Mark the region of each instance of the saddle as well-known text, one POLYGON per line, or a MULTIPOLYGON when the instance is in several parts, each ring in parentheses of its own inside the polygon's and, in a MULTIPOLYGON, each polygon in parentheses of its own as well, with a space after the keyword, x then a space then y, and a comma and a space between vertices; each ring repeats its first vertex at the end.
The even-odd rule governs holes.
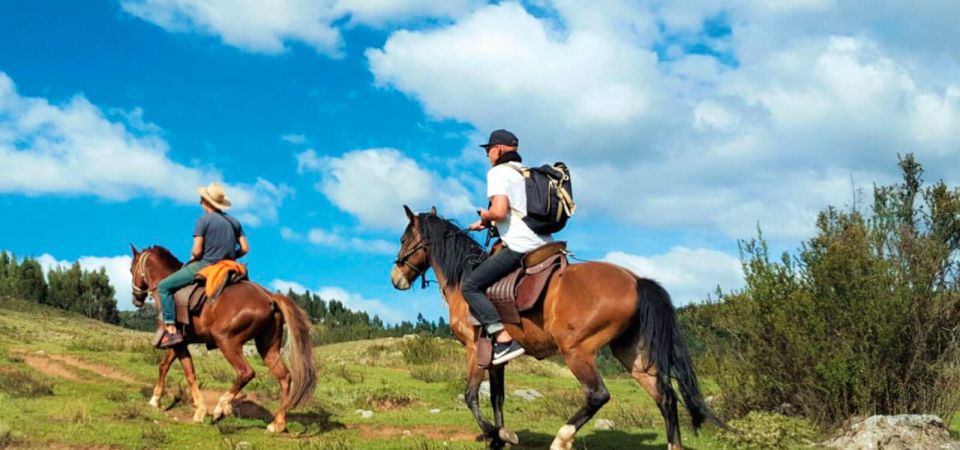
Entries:
MULTIPOLYGON (((524 255, 521 266, 517 269, 486 289, 486 294, 496 308, 503 322, 520 324, 520 313, 533 309, 543 296, 548 283, 554 274, 561 275, 568 264, 566 253, 566 242, 556 241, 544 245, 533 250, 524 255)), ((471 321, 475 324, 479 324, 476 319, 471 316, 471 321)))
MULTIPOLYGON (((202 278, 195 278, 194 282, 176 291, 174 295, 174 300, 176 312, 176 322, 181 325, 189 325, 193 316, 199 315, 204 305, 208 301, 206 280, 202 278)), ((211 298, 211 302, 215 301, 227 286, 247 280, 247 273, 242 273, 231 272, 222 284, 216 288, 216 296, 211 298)))

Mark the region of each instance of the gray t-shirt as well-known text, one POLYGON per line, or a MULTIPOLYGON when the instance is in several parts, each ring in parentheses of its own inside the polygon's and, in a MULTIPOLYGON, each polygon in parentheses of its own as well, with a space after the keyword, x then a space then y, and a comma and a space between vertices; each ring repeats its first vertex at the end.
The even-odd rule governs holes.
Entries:
POLYGON ((200 217, 196 223, 193 236, 200 236, 204 238, 204 244, 202 260, 211 263, 215 263, 227 259, 232 260, 236 258, 236 247, 239 237, 243 235, 242 228, 238 220, 224 213, 210 212, 200 217))

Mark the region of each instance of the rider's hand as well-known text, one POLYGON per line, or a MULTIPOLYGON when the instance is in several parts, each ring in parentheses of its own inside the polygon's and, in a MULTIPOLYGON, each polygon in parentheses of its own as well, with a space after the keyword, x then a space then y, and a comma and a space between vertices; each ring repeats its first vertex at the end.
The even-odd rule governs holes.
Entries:
POLYGON ((468 230, 473 231, 480 231, 485 229, 486 228, 486 224, 481 220, 478 221, 473 223, 468 226, 468 230))

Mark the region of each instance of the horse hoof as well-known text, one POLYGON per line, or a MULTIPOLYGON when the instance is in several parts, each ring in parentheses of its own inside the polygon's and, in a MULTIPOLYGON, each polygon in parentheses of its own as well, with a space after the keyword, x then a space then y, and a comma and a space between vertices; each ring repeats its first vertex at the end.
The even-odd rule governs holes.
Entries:
POLYGON ((149 400, 148 404, 152 407, 158 409, 160 408, 160 398, 156 396, 154 396, 149 400))
POLYGON ((198 423, 202 423, 204 420, 206 415, 206 411, 204 410, 197 410, 194 415, 193 420, 194 422, 198 423))
POLYGON ((267 431, 270 433, 281 433, 285 431, 285 426, 278 425, 274 423, 272 423, 267 426, 267 431))
POLYGON ((505 428, 501 428, 498 432, 498 437, 503 441, 509 443, 513 445, 518 445, 519 441, 518 436, 513 432, 505 428))

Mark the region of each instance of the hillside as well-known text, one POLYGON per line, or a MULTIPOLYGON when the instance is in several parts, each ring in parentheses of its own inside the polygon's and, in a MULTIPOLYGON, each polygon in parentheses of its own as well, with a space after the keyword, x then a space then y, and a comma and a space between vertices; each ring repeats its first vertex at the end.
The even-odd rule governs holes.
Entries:
MULTIPOLYGON (((258 375, 244 391, 248 396, 235 405, 239 415, 214 424, 192 424, 180 365, 172 367, 161 412, 147 406, 160 352, 148 346, 149 334, 127 330, 43 306, 17 300, 0 300, 0 448, 235 448, 244 441, 256 448, 346 449, 481 449, 483 445, 475 442, 478 429, 460 397, 463 389, 463 350, 451 340, 393 338, 352 342, 316 347, 319 381, 313 402, 289 416, 289 433, 273 437, 264 431, 277 398, 278 385, 257 356, 249 358, 258 375), (373 412, 373 417, 362 418, 359 409, 373 412)), ((507 426, 519 433, 523 449, 547 447, 557 428, 580 405, 577 383, 565 368, 553 362, 526 358, 510 364, 507 377, 507 393, 531 388, 543 395, 530 401, 509 393, 505 410, 507 426)), ((598 432, 590 423, 579 436, 577 449, 665 448, 660 415, 646 394, 630 379, 608 376, 608 386, 614 398, 597 417, 613 420, 615 429, 598 432)), ((233 379, 233 372, 219 353, 192 348, 205 398, 211 411, 214 402, 233 379)), ((712 428, 696 436, 685 426, 683 434, 690 449, 720 448, 712 428)))

